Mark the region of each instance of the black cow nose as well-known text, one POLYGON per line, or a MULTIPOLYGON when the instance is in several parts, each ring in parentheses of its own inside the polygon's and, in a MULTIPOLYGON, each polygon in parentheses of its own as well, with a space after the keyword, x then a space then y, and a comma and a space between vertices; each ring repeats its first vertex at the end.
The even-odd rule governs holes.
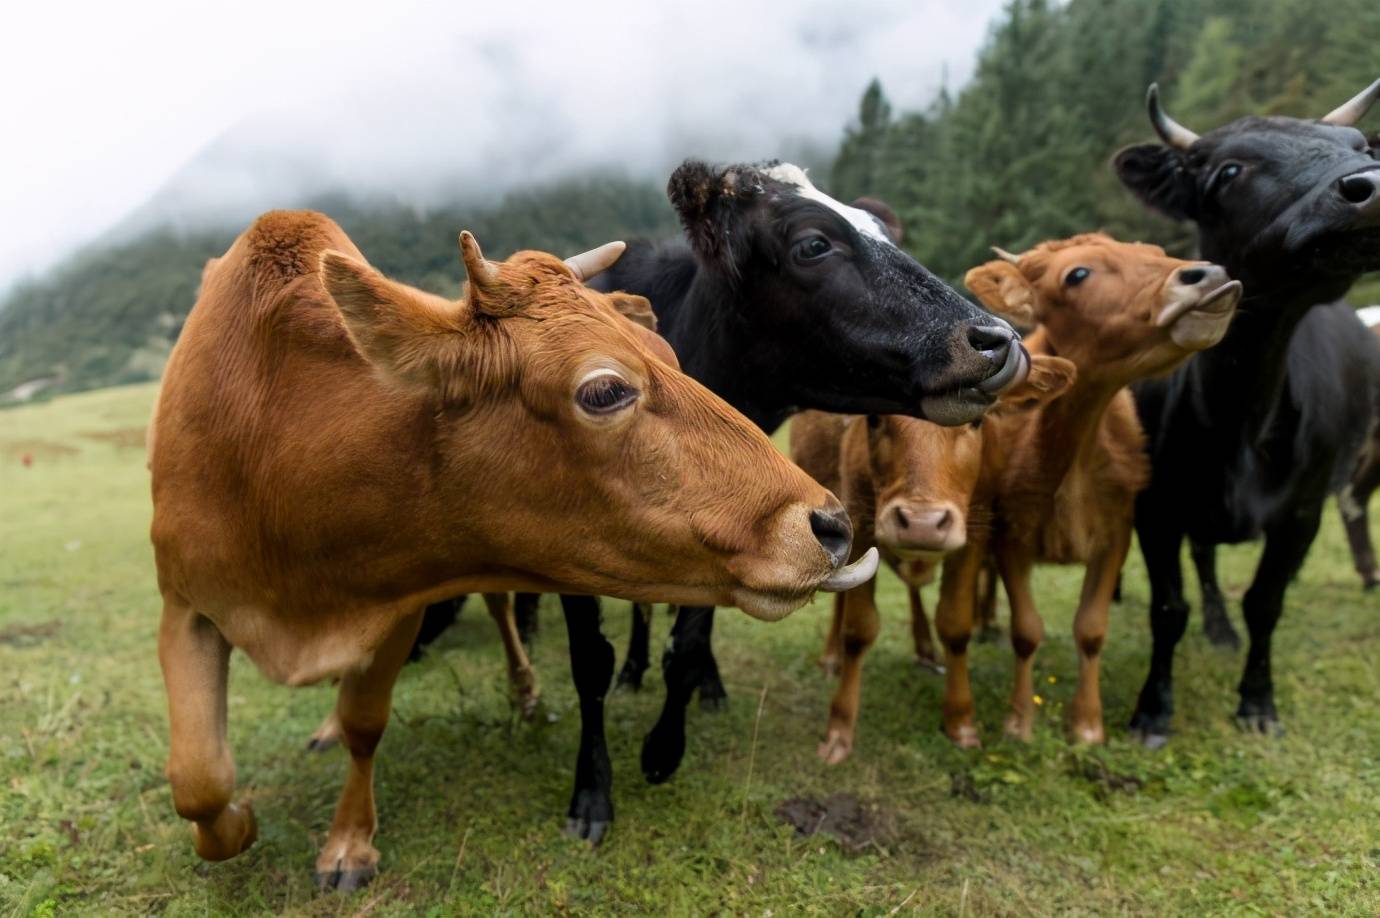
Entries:
POLYGON ((1358 205, 1366 203, 1380 194, 1380 172, 1373 170, 1345 176, 1341 179, 1339 185, 1339 190, 1343 198, 1349 202, 1358 205))
POLYGON ((836 569, 847 561, 851 545, 851 525, 845 510, 828 511, 813 509, 810 514, 811 531, 829 556, 836 569))
POLYGON ((1201 283, 1206 276, 1206 270, 1199 268, 1188 268, 1180 271, 1178 277, 1180 283, 1187 286, 1193 286, 1201 283))
POLYGON ((971 325, 967 331, 967 340, 971 347, 983 354, 996 363, 1001 364, 1005 362, 1008 351, 1015 337, 1015 333, 1009 326, 981 325, 971 325))

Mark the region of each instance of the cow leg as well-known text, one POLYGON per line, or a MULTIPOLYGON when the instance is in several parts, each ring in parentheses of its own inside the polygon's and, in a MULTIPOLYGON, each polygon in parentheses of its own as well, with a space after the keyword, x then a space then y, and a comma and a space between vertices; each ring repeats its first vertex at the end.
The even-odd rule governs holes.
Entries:
POLYGON ((945 652, 945 691, 942 712, 943 729, 950 740, 960 747, 975 748, 981 745, 975 721, 968 665, 968 648, 973 635, 975 599, 979 575, 985 561, 985 547, 971 543, 947 558, 944 563, 939 602, 936 612, 936 628, 945 652))
POLYGON ((832 678, 839 674, 842 651, 842 632, 845 612, 843 594, 834 594, 830 625, 825 646, 817 664, 825 675, 832 678))
POLYGON ((1005 734, 1024 741, 1030 740, 1033 734, 1034 716, 1033 664, 1034 656, 1044 637, 1044 626, 1036 608, 1030 585, 1032 562, 1028 557, 1007 553, 998 558, 999 571, 1011 606, 1011 642, 1014 655, 1014 668, 1011 701, 1011 711, 1004 724, 1005 734))
POLYGON ((1173 710, 1172 667, 1175 649, 1187 626, 1188 606, 1184 598, 1180 557, 1183 532, 1166 519, 1154 518, 1147 508, 1152 501, 1143 494, 1137 505, 1137 531, 1151 586, 1149 614, 1152 642, 1150 667, 1129 726, 1149 749, 1159 748, 1167 743, 1173 710))
POLYGON ((318 886, 324 890, 352 891, 366 885, 375 874, 379 856, 372 843, 377 826, 373 789, 373 758, 389 717, 392 690, 399 671, 405 662, 421 622, 422 614, 413 614, 400 621, 379 647, 365 669, 344 674, 335 705, 341 728, 341 739, 350 756, 346 778, 327 839, 316 861, 315 869, 318 886))
POLYGON ((1072 629, 1079 654, 1079 680, 1071 708, 1072 736, 1077 743, 1103 743, 1105 739, 1100 690, 1100 654, 1107 632, 1110 606, 1130 544, 1130 524, 1094 556, 1086 567, 1080 602, 1072 629))
POLYGON ((1355 568, 1362 580, 1364 589, 1370 590, 1380 583, 1380 569, 1377 564, 1368 523, 1368 505, 1371 495, 1380 484, 1380 451, 1373 442, 1365 453, 1361 463, 1351 481, 1337 497, 1355 568))
POLYGON ((716 712, 727 706, 728 697, 719 672, 717 661, 712 648, 712 632, 714 621, 714 614, 711 610, 704 628, 704 667, 698 687, 698 698, 701 711, 716 712))
POLYGON ((1237 722, 1243 729, 1268 734, 1278 733, 1281 729, 1274 703, 1271 667, 1271 645, 1273 632, 1282 611, 1285 592, 1289 583, 1301 567, 1320 525, 1321 500, 1303 513, 1267 529, 1264 550, 1254 580, 1243 598, 1243 610, 1250 639, 1244 672, 1239 686, 1240 702, 1237 713, 1237 722))
POLYGON ((523 718, 529 720, 535 715, 540 696, 538 680, 527 656, 513 613, 513 606, 507 593, 484 593, 484 598, 487 608, 499 631, 503 643, 507 661, 510 697, 519 710, 523 718))
POLYGON ((939 663, 932 637, 929 619, 924 607, 918 586, 907 583, 906 588, 910 612, 912 637, 917 665, 932 672, 942 674, 945 668, 939 663))
POLYGON ((1002 635, 1001 629, 996 620, 996 614, 998 579, 993 562, 989 559, 979 570, 975 596, 977 629, 976 640, 980 643, 997 643, 1002 635))
POLYGON ((818 755, 827 765, 839 764, 850 755, 853 747, 860 699, 862 659, 875 641, 880 629, 880 620, 875 601, 875 577, 862 585, 844 594, 843 603, 844 608, 841 641, 843 652, 840 681, 831 705, 829 722, 825 739, 818 747, 818 755))
POLYGON ((1230 621, 1226 609, 1225 601, 1218 582, 1216 570, 1216 546, 1210 543, 1204 544, 1190 539, 1190 552, 1198 575, 1202 597, 1203 628, 1205 634, 1213 645, 1223 649, 1238 650, 1241 644, 1240 638, 1230 621))
POLYGON ((223 861, 247 849, 256 839, 256 819, 248 802, 233 803, 235 766, 226 735, 228 663, 231 647, 212 622, 185 606, 166 598, 159 633, 159 657, 169 704, 170 739, 167 769, 175 809, 181 817, 194 823, 196 850, 201 859, 223 861))
POLYGON ((562 596, 561 600, 568 633, 572 676, 579 698, 581 717, 581 735, 575 775, 575 785, 568 813, 566 831, 597 846, 613 822, 612 775, 604 728, 604 701, 613 677, 614 650, 601 631, 598 598, 585 596, 562 596))
POLYGON ((650 604, 634 603, 631 610, 631 629, 625 662, 618 674, 617 687, 627 687, 634 691, 640 691, 644 674, 649 667, 650 626, 654 607, 650 604))
POLYGON ((710 661, 709 642, 712 626, 713 608, 684 606, 678 609, 672 632, 662 659, 662 666, 666 687, 666 695, 660 718, 644 740, 641 755, 641 765, 646 780, 654 784, 662 783, 675 774, 685 751, 685 714, 692 694, 701 684, 710 661))
POLYGON ((538 611, 541 594, 519 592, 514 595, 514 615, 517 632, 524 646, 530 648, 539 630, 539 620, 538 611))

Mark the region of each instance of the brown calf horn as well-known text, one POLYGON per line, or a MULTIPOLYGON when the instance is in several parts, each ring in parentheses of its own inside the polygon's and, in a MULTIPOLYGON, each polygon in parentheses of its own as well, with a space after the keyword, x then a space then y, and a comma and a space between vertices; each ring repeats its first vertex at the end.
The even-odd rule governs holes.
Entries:
POLYGON ((500 278, 497 266, 485 259, 475 237, 467 230, 461 232, 459 239, 462 261, 471 284, 478 287, 492 286, 500 278))
POLYGON ((1377 79, 1365 89, 1342 105, 1320 119, 1324 123, 1340 126, 1353 126, 1363 117, 1376 101, 1380 99, 1380 79, 1377 79))
POLYGON ((1199 135, 1181 125, 1168 116, 1160 104, 1158 85, 1152 82, 1147 92, 1146 103, 1152 125, 1162 140, 1169 146, 1185 150, 1199 139, 1199 135))
POLYGON ((1021 256, 1010 252, 1000 247, 994 245, 989 248, 1002 260, 1014 264, 1019 264, 1021 256))

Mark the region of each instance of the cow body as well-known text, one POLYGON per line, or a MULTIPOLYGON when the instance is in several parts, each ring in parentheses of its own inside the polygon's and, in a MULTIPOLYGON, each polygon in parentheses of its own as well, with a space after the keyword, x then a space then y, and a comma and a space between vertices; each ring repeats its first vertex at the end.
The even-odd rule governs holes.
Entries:
POLYGON ((1269 649, 1288 583, 1301 566, 1314 539, 1327 495, 1344 484, 1370 427, 1380 350, 1350 309, 1336 302, 1362 273, 1380 268, 1380 166, 1355 123, 1380 94, 1380 81, 1319 122, 1283 117, 1240 119, 1200 137, 1167 118, 1153 86, 1148 100, 1152 123, 1165 143, 1127 147, 1115 159, 1120 178, 1148 206, 1197 225, 1201 253, 1221 263, 1246 286, 1240 314, 1223 343, 1166 378, 1141 384, 1134 391, 1149 439, 1153 478, 1137 503, 1136 526, 1151 581, 1152 658, 1131 725, 1151 747, 1166 743, 1172 718, 1172 654, 1188 623, 1178 552, 1189 538, 1203 588, 1205 628, 1220 643, 1235 643, 1215 575, 1214 545, 1265 537, 1265 552, 1242 605, 1251 643, 1239 689, 1238 724, 1269 733, 1278 728, 1269 649))

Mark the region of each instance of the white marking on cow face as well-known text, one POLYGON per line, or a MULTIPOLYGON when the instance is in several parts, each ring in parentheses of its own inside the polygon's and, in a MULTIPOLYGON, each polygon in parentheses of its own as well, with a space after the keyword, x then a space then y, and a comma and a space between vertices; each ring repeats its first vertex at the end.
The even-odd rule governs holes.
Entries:
POLYGON ((765 170, 764 174, 777 181, 794 187, 799 196, 822 204, 837 213, 859 232, 872 240, 895 246, 875 216, 863 210, 843 204, 822 192, 811 183, 804 170, 794 164, 783 163, 765 170))

